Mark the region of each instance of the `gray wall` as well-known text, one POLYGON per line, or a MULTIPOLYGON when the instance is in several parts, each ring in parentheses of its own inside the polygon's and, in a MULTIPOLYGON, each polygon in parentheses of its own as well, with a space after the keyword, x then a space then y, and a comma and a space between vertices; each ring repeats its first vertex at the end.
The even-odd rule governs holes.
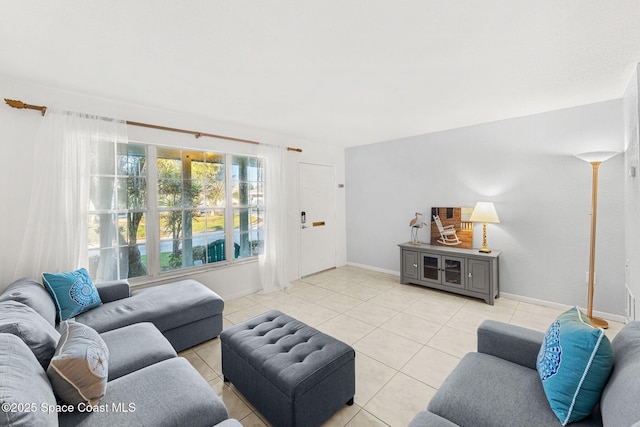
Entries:
MULTIPOLYGON (((592 166, 573 155, 589 151, 623 151, 622 99, 595 104, 369 145, 350 148, 346 150, 347 234, 347 262, 395 272, 399 271, 399 250, 396 244, 410 240, 409 222, 415 212, 422 212, 428 218, 432 206, 474 206, 476 201, 493 201, 502 222, 487 225, 488 247, 503 251, 500 261, 501 291, 529 298, 585 307, 587 298, 586 273, 588 269, 592 166)), ((616 314, 624 314, 624 155, 618 155, 600 166, 600 176, 597 243, 595 311, 616 314)), ((482 225, 475 225, 474 246, 481 246, 482 225)), ((420 231, 420 241, 429 242, 428 227, 420 231)))
MULTIPOLYGON (((627 173, 625 179, 625 254, 626 258, 625 281, 631 293, 635 298, 635 319, 639 318, 640 314, 640 224, 638 220, 640 216, 640 171, 639 167, 640 137, 639 129, 640 125, 639 84, 640 74, 640 65, 634 73, 623 98, 625 139, 625 164, 627 173), (630 176, 628 172, 631 167, 635 167, 635 177, 630 176)), ((632 319, 634 310, 629 311, 632 319)))

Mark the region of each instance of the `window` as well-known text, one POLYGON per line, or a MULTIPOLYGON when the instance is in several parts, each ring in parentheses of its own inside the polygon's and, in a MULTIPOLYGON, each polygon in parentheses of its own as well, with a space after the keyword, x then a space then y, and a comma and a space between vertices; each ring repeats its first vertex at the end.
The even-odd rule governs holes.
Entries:
POLYGON ((264 182, 262 176, 262 159, 234 156, 232 162, 232 173, 234 228, 234 246, 238 245, 236 257, 244 257, 255 256, 262 252, 263 246, 264 202, 264 182))
MULTIPOLYGON (((164 272, 195 268, 209 264, 234 262, 238 259, 254 257, 261 253, 263 246, 264 202, 263 160, 258 158, 175 148, 127 144, 118 147, 119 161, 124 165, 115 178, 118 184, 117 206, 105 212, 92 206, 89 229, 91 235, 90 256, 96 266, 115 250, 120 255, 122 266, 117 277, 155 276, 164 272), (119 238, 102 242, 100 230, 116 227, 121 230, 119 238)), ((103 195, 99 186, 92 186, 90 194, 103 195)))
POLYGON ((91 276, 100 280, 111 280, 121 278, 142 276, 147 274, 146 253, 147 179, 147 161, 146 146, 131 144, 104 145, 97 144, 92 147, 90 170, 90 200, 88 224, 89 258, 89 269, 91 276))

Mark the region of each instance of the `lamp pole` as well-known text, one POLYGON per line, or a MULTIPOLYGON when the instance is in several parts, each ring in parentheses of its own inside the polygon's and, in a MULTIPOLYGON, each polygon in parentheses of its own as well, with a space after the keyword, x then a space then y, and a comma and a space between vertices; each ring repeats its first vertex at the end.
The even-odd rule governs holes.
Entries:
POLYGON ((598 187, 598 175, 599 167, 602 162, 598 161, 591 162, 593 172, 592 175, 592 205, 591 220, 590 243, 589 274, 588 279, 588 298, 587 315, 594 326, 602 328, 608 328, 608 323, 604 319, 593 317, 593 302, 595 282, 595 256, 597 209, 598 187))

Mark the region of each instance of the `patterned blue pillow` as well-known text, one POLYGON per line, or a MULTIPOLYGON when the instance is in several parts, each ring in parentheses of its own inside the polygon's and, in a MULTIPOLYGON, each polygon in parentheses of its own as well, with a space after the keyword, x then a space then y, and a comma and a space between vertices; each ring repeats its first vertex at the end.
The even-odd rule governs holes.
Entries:
POLYGON ((58 318, 62 321, 66 320, 92 308, 96 307, 102 304, 97 290, 85 268, 66 273, 43 273, 43 283, 53 298, 56 306, 58 318))
POLYGON ((598 402, 612 370, 614 361, 612 346, 603 329, 593 327, 587 317, 575 306, 559 316, 547 331, 537 358, 537 368, 547 398, 553 411, 563 425, 580 420, 590 415, 593 409, 598 402))

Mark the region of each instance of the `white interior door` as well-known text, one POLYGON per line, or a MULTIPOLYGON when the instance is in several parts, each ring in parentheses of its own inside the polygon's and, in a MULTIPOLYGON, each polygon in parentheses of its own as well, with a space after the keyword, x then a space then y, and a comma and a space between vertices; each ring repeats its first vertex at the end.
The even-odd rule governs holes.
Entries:
POLYGON ((301 213, 299 218, 301 242, 300 249, 300 276, 306 276, 321 271, 332 268, 336 266, 336 231, 335 220, 336 216, 335 187, 335 166, 300 163, 299 168, 299 184, 301 213))

